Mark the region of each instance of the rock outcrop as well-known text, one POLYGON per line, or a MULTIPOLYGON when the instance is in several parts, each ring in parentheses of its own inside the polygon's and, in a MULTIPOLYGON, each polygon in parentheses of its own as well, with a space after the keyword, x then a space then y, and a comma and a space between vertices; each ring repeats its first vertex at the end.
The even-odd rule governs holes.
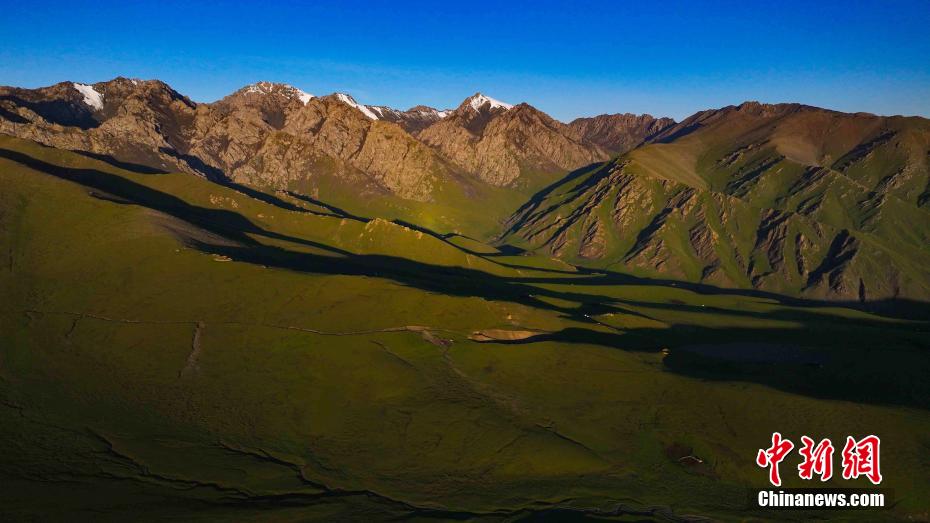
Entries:
POLYGON ((544 175, 566 172, 608 158, 609 154, 596 145, 584 142, 572 129, 527 104, 511 106, 478 93, 467 99, 454 111, 446 117, 421 131, 416 135, 420 140, 436 149, 466 171, 495 186, 538 186, 544 175))
POLYGON ((578 118, 567 124, 584 140, 599 146, 610 154, 618 154, 626 152, 638 146, 665 129, 675 124, 674 120, 670 118, 656 118, 648 114, 638 115, 627 113, 623 114, 598 115, 594 117, 578 118))
POLYGON ((258 81, 214 103, 195 103, 162 82, 121 78, 89 85, 66 82, 39 89, 0 88, 0 131, 57 147, 111 157, 119 161, 137 163, 164 170, 181 170, 219 181, 234 181, 283 189, 296 182, 326 177, 346 186, 382 192, 410 200, 429 201, 442 184, 472 183, 469 179, 495 187, 510 187, 532 192, 572 170, 608 158, 619 142, 630 144, 648 135, 666 120, 638 119, 595 118, 597 125, 568 127, 525 103, 514 106, 477 93, 453 111, 420 106, 403 111, 384 106, 364 105, 345 93, 317 97, 286 84, 258 81))

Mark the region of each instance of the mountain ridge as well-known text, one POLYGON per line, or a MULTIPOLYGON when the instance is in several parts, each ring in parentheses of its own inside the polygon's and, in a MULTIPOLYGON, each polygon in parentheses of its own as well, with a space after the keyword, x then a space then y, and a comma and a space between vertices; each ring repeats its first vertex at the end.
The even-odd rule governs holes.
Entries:
MULTIPOLYGON (((401 145, 402 171, 422 176, 438 170, 445 179, 467 174, 490 184, 511 185, 521 174, 540 169, 547 175, 542 181, 524 180, 518 185, 533 191, 558 172, 580 167, 584 163, 606 159, 607 154, 593 144, 584 143, 572 130, 536 109, 533 117, 509 123, 491 143, 474 147, 470 139, 459 140, 458 131, 427 130, 452 118, 474 134, 515 107, 479 93, 465 99, 456 110, 440 110, 422 105, 403 111, 391 107, 361 104, 345 92, 316 97, 288 84, 263 81, 246 85, 214 103, 195 103, 159 80, 118 79, 86 85, 65 82, 41 89, 1 88, 2 131, 59 147, 111 155, 123 161, 138 161, 156 168, 180 170, 212 178, 282 186, 295 178, 295 172, 312 168, 306 163, 288 168, 289 176, 271 173, 263 179, 262 167, 246 166, 246 156, 254 157, 267 141, 281 132, 298 128, 304 135, 319 132, 318 128, 287 124, 289 120, 332 99, 353 108, 365 118, 397 125, 403 132, 376 133, 375 143, 390 141, 385 136, 395 136, 394 143, 413 144, 405 134, 434 152, 412 144, 414 155, 403 152, 409 148, 401 145), (546 147, 524 154, 519 143, 512 143, 543 131, 556 141, 546 147), (497 154, 508 147, 513 153, 497 154)), ((385 182, 385 173, 399 164, 381 165, 379 158, 390 156, 386 150, 372 159, 356 162, 369 126, 360 123, 349 113, 340 112, 341 127, 352 130, 340 138, 342 143, 313 152, 321 160, 315 168, 337 177, 346 175, 346 169, 360 171, 347 176, 368 181, 404 199, 422 200, 432 198, 430 190, 412 188, 421 182, 415 179, 385 182)), ((290 141, 309 141, 292 134, 290 141)), ((325 144, 315 136, 310 142, 325 144)), ((521 108, 517 114, 531 112, 521 108)))
POLYGON ((686 280, 828 299, 885 299, 903 297, 925 299, 930 296, 929 251, 930 238, 930 120, 835 112, 798 104, 746 103, 698 113, 656 135, 647 143, 590 172, 566 181, 530 202, 510 219, 506 239, 580 264, 627 269, 642 274, 663 274, 686 280))
POLYGON ((449 111, 418 105, 406 111, 361 104, 345 92, 315 97, 287 84, 257 81, 213 103, 197 104, 160 81, 119 78, 93 84, 61 83, 38 89, 0 88, 0 132, 63 149, 75 150, 166 170, 177 170, 270 193, 291 193, 365 216, 383 216, 447 233, 473 234, 584 266, 821 299, 921 299, 930 296, 927 247, 930 236, 930 121, 917 117, 889 117, 834 111, 806 105, 749 102, 701 111, 676 124, 670 119, 624 113, 577 119, 565 125, 526 103, 510 105, 477 92, 449 111))

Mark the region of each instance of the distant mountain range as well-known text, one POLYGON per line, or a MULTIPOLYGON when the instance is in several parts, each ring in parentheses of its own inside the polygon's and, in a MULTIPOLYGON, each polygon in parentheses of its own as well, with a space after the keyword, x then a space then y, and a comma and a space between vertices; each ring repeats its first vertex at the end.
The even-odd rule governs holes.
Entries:
POLYGON ((930 298, 930 120, 841 113, 803 105, 747 103, 698 113, 682 122, 646 115, 612 114, 561 123, 526 103, 511 105, 477 93, 447 111, 419 105, 407 110, 359 103, 346 93, 314 96, 288 85, 264 82, 249 85, 214 103, 195 103, 161 81, 119 78, 90 85, 65 82, 39 89, 0 88, 0 132, 140 168, 185 172, 277 197, 284 193, 360 215, 395 219, 443 233, 457 232, 554 256, 574 264, 681 280, 831 299, 930 298))
POLYGON ((536 189, 559 173, 609 158, 611 153, 626 151, 672 122, 644 115, 618 125, 580 127, 578 121, 566 126, 525 103, 515 107, 477 93, 454 110, 439 110, 421 105, 404 111, 383 106, 363 105, 344 93, 316 97, 286 84, 260 82, 245 87, 214 103, 197 104, 162 82, 121 78, 89 85, 66 82, 39 89, 0 88, 1 131, 57 147, 88 151, 159 168, 184 171, 207 177, 282 187, 299 179, 330 176, 371 191, 385 191, 405 199, 429 201, 438 185, 467 176, 498 186, 519 186, 536 189))

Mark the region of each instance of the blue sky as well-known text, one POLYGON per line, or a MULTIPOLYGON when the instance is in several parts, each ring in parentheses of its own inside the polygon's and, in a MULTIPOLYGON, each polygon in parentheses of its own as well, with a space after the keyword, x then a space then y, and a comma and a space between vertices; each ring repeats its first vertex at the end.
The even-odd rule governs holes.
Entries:
POLYGON ((162 79, 196 101, 213 101, 248 83, 261 80, 287 82, 314 94, 347 91, 362 102, 406 108, 421 103, 442 108, 454 106, 477 90, 512 104, 525 101, 566 122, 578 116, 618 112, 646 112, 680 119, 699 110, 754 100, 769 102, 799 102, 842 110, 930 116, 930 0, 907 1, 651 2, 514 2, 269 2, 265 8, 257 2, 45 2, 40 6, 2 0, 0 20, 0 84, 36 87, 64 80, 91 82, 122 76, 162 79))

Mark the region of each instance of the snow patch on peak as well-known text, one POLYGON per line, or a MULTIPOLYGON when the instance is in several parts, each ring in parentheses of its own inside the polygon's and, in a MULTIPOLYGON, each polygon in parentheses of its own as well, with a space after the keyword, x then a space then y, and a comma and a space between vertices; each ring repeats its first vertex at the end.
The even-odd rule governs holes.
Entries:
POLYGON ((84 84, 73 83, 73 87, 81 94, 83 95, 83 102, 96 110, 103 110, 103 94, 97 91, 93 86, 84 84))
POLYGON ((438 110, 428 106, 419 105, 409 109, 407 113, 426 118, 433 118, 433 117, 441 119, 451 114, 452 110, 438 110))
POLYGON ((298 98, 305 106, 314 96, 288 84, 276 84, 272 82, 262 81, 245 87, 243 92, 247 93, 262 94, 269 94, 277 91, 290 98, 298 98))
POLYGON ((480 93, 477 93, 469 99, 469 105, 476 111, 486 104, 490 104, 490 109, 503 108, 506 110, 512 109, 514 106, 484 95, 480 93))
POLYGON ((244 92, 248 93, 265 94, 270 93, 273 86, 271 82, 262 81, 250 85, 246 87, 244 92))
POLYGON ((385 118, 385 112, 390 116, 397 116, 401 114, 400 112, 392 108, 384 106, 367 106, 368 109, 377 114, 380 120, 381 119, 385 118))
POLYGON ((373 120, 377 120, 380 118, 373 111, 366 106, 358 103, 349 95, 342 93, 336 93, 337 99, 357 109, 362 112, 365 116, 373 120))
POLYGON ((294 88, 298 97, 305 106, 314 96, 314 95, 305 92, 299 89, 294 88))

